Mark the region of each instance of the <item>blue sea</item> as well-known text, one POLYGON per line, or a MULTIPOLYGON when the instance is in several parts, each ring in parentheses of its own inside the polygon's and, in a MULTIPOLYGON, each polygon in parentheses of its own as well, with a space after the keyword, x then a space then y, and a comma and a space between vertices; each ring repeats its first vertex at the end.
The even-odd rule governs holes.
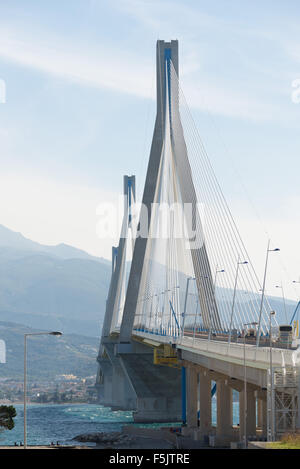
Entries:
MULTIPOLYGON (((78 442, 71 441, 75 436, 83 433, 120 431, 124 425, 133 424, 133 419, 132 412, 118 411, 113 411, 100 405, 91 404, 54 405, 38 404, 29 404, 27 407, 27 441, 28 445, 46 445, 58 442, 65 445, 71 445, 78 442)), ((14 445, 15 442, 19 443, 24 441, 23 430, 23 406, 20 404, 15 405, 17 413, 14 429, 10 431, 6 430, 0 433, 0 445, 14 445)), ((238 424, 238 403, 233 402, 233 423, 238 424)), ((212 402, 212 418, 214 425, 216 421, 216 410, 215 399, 212 402)), ((153 427, 158 426, 166 426, 166 424, 153 424, 149 425, 135 424, 138 426, 148 426, 153 427)), ((170 423, 170 427, 179 425, 170 423)))

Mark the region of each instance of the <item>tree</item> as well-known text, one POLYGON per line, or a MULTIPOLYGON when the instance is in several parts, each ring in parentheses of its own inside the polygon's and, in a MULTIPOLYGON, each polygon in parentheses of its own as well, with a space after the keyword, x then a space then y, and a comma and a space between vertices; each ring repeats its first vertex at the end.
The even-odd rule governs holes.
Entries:
POLYGON ((16 410, 13 406, 9 406, 1 405, 0 408, 0 429, 2 428, 6 429, 11 430, 14 428, 14 423, 13 418, 16 417, 16 410))

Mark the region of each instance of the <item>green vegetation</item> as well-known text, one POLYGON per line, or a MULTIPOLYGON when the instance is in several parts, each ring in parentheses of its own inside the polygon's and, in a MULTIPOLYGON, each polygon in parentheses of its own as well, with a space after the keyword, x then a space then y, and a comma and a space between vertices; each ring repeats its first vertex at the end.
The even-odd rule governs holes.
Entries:
POLYGON ((284 435, 280 441, 278 442, 270 443, 269 448, 272 449, 300 449, 300 432, 296 432, 298 433, 291 433, 284 435))
POLYGON ((16 411, 14 407, 10 405, 10 406, 1 405, 0 408, 0 427, 1 429, 5 429, 12 430, 14 427, 14 423, 13 418, 16 417, 16 411))
MULTIPOLYGON (((29 337, 27 347, 28 380, 50 381, 57 375, 74 375, 80 378, 96 374, 97 366, 96 360, 99 344, 99 339, 91 337, 82 336, 73 334, 64 334, 60 337, 44 336, 29 337)), ((22 325, 0 321, 0 338, 5 341, 7 350, 6 363, 1 366, 1 379, 8 378, 13 378, 17 380, 23 380, 24 333, 35 332, 35 330, 22 325)))
POLYGON ((50 389, 48 392, 42 392, 35 396, 31 396, 31 402, 44 403, 52 403, 56 404, 71 403, 96 403, 98 399, 97 393, 94 385, 90 386, 86 386, 76 383, 72 383, 74 390, 70 389, 67 391, 60 391, 58 388, 54 391, 50 389))

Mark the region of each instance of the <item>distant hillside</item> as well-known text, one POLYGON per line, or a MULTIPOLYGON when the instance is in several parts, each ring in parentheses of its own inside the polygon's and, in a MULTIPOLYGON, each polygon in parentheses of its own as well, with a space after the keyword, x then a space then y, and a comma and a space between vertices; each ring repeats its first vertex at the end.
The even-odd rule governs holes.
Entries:
MULTIPOLYGON (((57 375, 64 374, 72 374, 80 377, 84 377, 94 375, 97 369, 96 360, 99 343, 98 339, 84 336, 67 334, 59 337, 51 336, 37 336, 28 338, 28 377, 36 379, 51 380, 57 375)), ((7 364, 0 364, 0 374, 1 378, 10 377, 17 379, 23 377, 24 334, 30 332, 37 332, 34 330, 22 325, 0 321, 0 338, 6 342, 7 364)))
MULTIPOLYGON (((278 324, 284 324, 289 323, 292 317, 296 307, 297 303, 294 301, 286 299, 285 301, 286 305, 285 309, 282 298, 270 296, 267 297, 271 309, 273 309, 276 313, 275 317, 278 324)), ((245 297, 244 303, 249 303, 249 310, 252 310, 252 306, 245 297)), ((260 295, 257 295, 257 304, 260 305, 260 295)), ((222 289, 219 289, 219 295, 222 296, 222 289)), ((230 303, 227 310, 230 310, 232 303, 230 303)), ((232 296, 234 291, 230 291, 232 296)), ((274 319, 271 321, 274 323, 274 319)), ((239 300, 240 302, 240 297, 239 300)), ((237 306, 236 309, 237 311, 237 306)))
POLYGON ((111 267, 109 262, 92 256, 80 250, 67 245, 49 246, 44 246, 27 239, 20 234, 12 231, 0 225, 0 320, 21 323, 33 328, 54 329, 60 329, 66 333, 82 334, 96 337, 100 336, 111 272, 111 267))

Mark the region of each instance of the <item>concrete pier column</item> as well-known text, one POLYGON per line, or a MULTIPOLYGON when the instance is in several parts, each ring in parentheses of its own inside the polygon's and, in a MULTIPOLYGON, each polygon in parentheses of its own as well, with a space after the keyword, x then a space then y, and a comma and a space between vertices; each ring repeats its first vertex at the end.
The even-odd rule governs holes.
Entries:
POLYGON ((187 367, 186 372, 186 385, 187 389, 186 390, 187 412, 187 426, 191 428, 197 428, 198 418, 197 420, 198 402, 198 382, 197 371, 192 367, 187 367))
POLYGON ((112 380, 111 387, 112 399, 112 403, 111 407, 115 410, 122 409, 120 410, 130 409, 134 409, 135 406, 134 403, 135 400, 131 389, 128 381, 121 366, 113 366, 112 380))
POLYGON ((257 428, 258 426, 261 430, 263 423, 263 411, 262 407, 263 407, 262 401, 261 399, 257 399, 257 428))
MULTIPOLYGON (((255 388, 247 383, 247 432, 246 430, 247 435, 247 439, 252 436, 256 436, 256 401, 255 388)), ((245 432, 244 426, 245 418, 245 398, 244 389, 239 394, 239 409, 240 431, 240 439, 243 440, 245 432)))
POLYGON ((267 436, 267 394, 265 390, 258 390, 257 393, 257 425, 261 432, 260 436, 266 438, 267 436))
POLYGON ((199 374, 200 392, 200 433, 203 435, 208 435, 211 430, 211 380, 205 371, 199 374))
POLYGON ((261 431, 261 436, 263 437, 267 437, 267 403, 266 399, 258 398, 257 401, 257 424, 261 431))
POLYGON ((232 416, 233 418, 232 409, 232 390, 227 381, 222 379, 217 381, 217 426, 216 433, 218 438, 225 440, 231 437, 233 432, 232 427, 232 416))
POLYGON ((266 438, 267 436, 267 401, 266 399, 262 399, 261 402, 261 422, 262 436, 266 438))

